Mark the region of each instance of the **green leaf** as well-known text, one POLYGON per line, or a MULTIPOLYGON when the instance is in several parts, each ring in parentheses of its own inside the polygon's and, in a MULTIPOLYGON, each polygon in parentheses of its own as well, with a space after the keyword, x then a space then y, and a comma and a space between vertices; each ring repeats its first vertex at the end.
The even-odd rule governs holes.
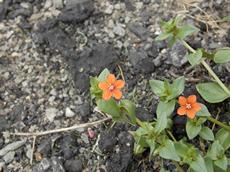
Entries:
POLYGON ((156 41, 161 41, 167 39, 167 38, 172 36, 172 34, 170 33, 166 33, 164 32, 162 33, 155 38, 156 41))
POLYGON ((138 144, 134 143, 134 153, 135 155, 143 153, 145 150, 145 148, 138 144))
POLYGON ((155 127, 157 132, 159 132, 159 133, 164 130, 167 126, 168 121, 167 118, 171 115, 174 110, 175 104, 175 100, 172 100, 168 102, 164 102, 160 101, 157 107, 156 114, 157 114, 157 118, 156 127, 155 127))
POLYGON ((230 97, 228 95, 217 83, 211 82, 207 83, 205 83, 197 84, 196 87, 197 90, 202 97, 203 98, 208 102, 213 103, 218 103, 223 101, 228 98, 230 97))
POLYGON ((225 155, 222 157, 223 158, 214 161, 214 164, 220 168, 224 170, 227 170, 228 165, 228 161, 225 155))
POLYGON ((201 106, 201 110, 196 113, 196 116, 199 117, 206 117, 211 116, 211 115, 207 108, 204 104, 199 103, 201 106))
POLYGON ((206 140, 213 141, 214 139, 214 135, 211 129, 207 127, 203 127, 200 132, 199 134, 200 136, 201 137, 206 140))
POLYGON ((221 144, 224 149, 225 150, 229 149, 230 145, 230 132, 222 128, 216 133, 215 137, 216 135, 216 140, 218 140, 220 144, 221 144))
POLYGON ((136 109, 135 105, 132 101, 125 99, 123 99, 122 101, 121 99, 120 106, 121 109, 125 109, 125 110, 129 116, 130 119, 133 124, 137 123, 136 122, 136 109))
POLYGON ((175 149, 174 144, 171 140, 168 139, 168 141, 167 139, 163 147, 161 147, 159 151, 159 155, 163 158, 177 161, 180 161, 180 158, 177 154, 175 149))
POLYGON ((215 53, 214 57, 214 61, 217 63, 225 63, 230 62, 230 47, 226 47, 221 49, 220 49, 215 53))
POLYGON ((186 132, 189 138, 189 139, 193 139, 194 138, 198 135, 201 130, 201 125, 197 125, 193 120, 188 120, 186 124, 186 132))
POLYGON ((192 54, 187 55, 187 58, 189 62, 192 66, 197 65, 199 64, 202 58, 202 51, 203 50, 199 49, 198 50, 197 49, 195 53, 190 53, 192 54))
POLYGON ((149 82, 151 89, 155 95, 159 96, 160 97, 167 95, 165 93, 165 91, 164 82, 159 80, 150 80, 149 82))
POLYGON ((172 84, 170 85, 171 89, 170 92, 171 90, 171 95, 167 97, 167 100, 170 100, 179 96, 184 90, 185 79, 182 75, 182 77, 180 77, 174 80, 172 84))
POLYGON ((156 147, 156 144, 154 140, 153 139, 150 139, 146 140, 146 141, 150 148, 150 158, 152 156, 154 151, 156 147))
POLYGON ((91 99, 97 98, 101 98, 102 94, 102 90, 98 87, 99 82, 97 77, 90 77, 90 89, 91 99))
POLYGON ((156 114, 157 114, 157 118, 163 115, 167 116, 168 117, 171 115, 174 110, 175 104, 175 100, 172 100, 168 102, 164 102, 160 101, 157 107, 156 114))
POLYGON ((210 172, 214 172, 213 166, 213 162, 209 157, 205 157, 204 159, 207 171, 210 172))
POLYGON ((118 120, 122 118, 121 117, 120 109, 115 100, 113 99, 111 99, 107 101, 100 99, 99 101, 98 99, 97 105, 100 110, 105 113, 111 115, 114 120, 118 120))
POLYGON ((196 172, 208 172, 206 168, 205 162, 202 156, 200 155, 198 155, 196 160, 191 162, 190 165, 191 168, 196 172))
POLYGON ((221 145, 217 139, 211 146, 212 147, 208 150, 207 155, 209 157, 213 160, 216 160, 220 158, 218 157, 222 157, 224 154, 224 149, 221 145))
POLYGON ((184 143, 181 141, 174 143, 175 148, 177 153, 180 157, 185 158, 187 155, 189 147, 184 143))
POLYGON ((99 82, 101 82, 105 81, 107 77, 110 73, 110 72, 106 67, 100 74, 98 77, 99 82))
POLYGON ((192 34, 198 31, 199 30, 195 27, 191 25, 185 25, 181 27, 178 29, 177 37, 180 39, 183 39, 192 34))

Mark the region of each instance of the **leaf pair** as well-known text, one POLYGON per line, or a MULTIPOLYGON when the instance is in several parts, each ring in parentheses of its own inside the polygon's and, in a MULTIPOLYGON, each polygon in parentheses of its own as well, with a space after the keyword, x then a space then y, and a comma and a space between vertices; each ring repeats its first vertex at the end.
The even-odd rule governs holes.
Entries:
POLYGON ((172 84, 171 84, 167 81, 154 80, 154 79, 149 81, 151 89, 155 95, 159 96, 161 100, 166 101, 166 102, 171 100, 177 97, 183 92, 184 88, 185 80, 183 76, 174 80, 172 84))
POLYGON ((136 109, 135 104, 130 101, 131 100, 124 99, 119 102, 120 103, 116 102, 112 97, 110 100, 106 101, 101 99, 97 101, 97 105, 100 110, 105 113, 112 116, 113 120, 117 121, 121 121, 124 120, 133 124, 137 123, 136 122, 136 109))
POLYGON ((163 33, 161 33, 157 38, 156 36, 156 40, 163 40, 167 39, 170 47, 178 40, 182 40, 193 33, 198 31, 199 30, 195 27, 191 25, 183 25, 181 26, 180 24, 182 20, 183 19, 179 16, 178 16, 174 19, 172 19, 166 22, 161 22, 161 25, 163 29, 163 33))
POLYGON ((199 118, 196 118, 192 120, 188 120, 186 124, 186 132, 190 140, 191 139, 195 138, 198 135, 204 139, 206 140, 210 140, 210 141, 214 140, 214 136, 212 130, 207 127, 203 127, 203 123, 207 120, 206 119, 201 117, 204 117, 211 116, 211 115, 208 110, 206 106, 202 104, 201 105, 201 110, 195 115, 199 118))

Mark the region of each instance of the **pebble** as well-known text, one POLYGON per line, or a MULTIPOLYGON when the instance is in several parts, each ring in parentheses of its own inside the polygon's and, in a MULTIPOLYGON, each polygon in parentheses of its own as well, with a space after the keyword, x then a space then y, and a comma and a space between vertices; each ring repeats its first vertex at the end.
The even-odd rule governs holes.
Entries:
POLYGON ((68 117, 74 117, 75 115, 75 113, 68 107, 67 107, 65 112, 65 116, 68 117))
POLYGON ((24 145, 26 142, 25 140, 21 141, 17 141, 9 144, 2 149, 0 151, 0 156, 3 156, 7 154, 8 152, 13 151, 24 145))
POLYGON ((113 9, 114 9, 113 5, 111 5, 109 4, 106 8, 104 12, 107 14, 112 14, 113 13, 113 9))
POLYGON ((11 151, 7 153, 3 158, 3 159, 5 162, 7 164, 13 161, 15 154, 15 152, 13 151, 11 151))
POLYGON ((113 31, 116 35, 123 36, 121 37, 125 36, 125 32, 126 33, 124 28, 120 25, 119 24, 117 25, 113 28, 113 31))
POLYGON ((58 115, 58 109, 54 108, 50 108, 46 109, 45 115, 47 119, 51 122, 53 122, 54 118, 58 115))
POLYGON ((59 9, 63 8, 63 0, 53 0, 53 6, 57 9, 59 9))

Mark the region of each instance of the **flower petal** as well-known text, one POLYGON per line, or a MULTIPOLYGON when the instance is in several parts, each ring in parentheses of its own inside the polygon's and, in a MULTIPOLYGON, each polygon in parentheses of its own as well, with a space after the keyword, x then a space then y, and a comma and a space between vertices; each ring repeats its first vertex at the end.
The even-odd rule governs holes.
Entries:
POLYGON ((192 105, 192 109, 197 112, 201 110, 201 105, 199 103, 195 103, 193 104, 192 105))
POLYGON ((116 88, 120 89, 124 87, 125 83, 123 80, 117 80, 117 82, 116 80, 114 84, 115 88, 116 88))
POLYGON ((187 100, 184 96, 180 96, 178 100, 178 103, 182 106, 186 105, 187 104, 187 100))
POLYGON ((110 84, 114 84, 114 83, 116 80, 115 76, 113 74, 109 74, 107 77, 107 82, 110 84))
POLYGON ((191 95, 187 98, 187 102, 191 104, 196 103, 197 97, 196 99, 196 95, 191 95))
POLYGON ((193 119, 194 119, 196 115, 196 111, 193 109, 189 109, 191 110, 187 110, 187 114, 188 118, 193 119))
POLYGON ((109 88, 109 84, 106 82, 100 82, 98 85, 98 87, 102 90, 107 90, 109 88))
POLYGON ((180 107, 177 109, 177 114, 180 115, 185 115, 187 111, 186 107, 182 107, 184 106, 180 107))
POLYGON ((113 93, 107 90, 106 89, 103 93, 102 98, 105 100, 109 100, 111 98, 112 94, 113 93))
POLYGON ((113 89, 113 96, 116 97, 114 98, 118 100, 121 99, 122 95, 122 93, 119 89, 115 89, 114 91, 113 89))

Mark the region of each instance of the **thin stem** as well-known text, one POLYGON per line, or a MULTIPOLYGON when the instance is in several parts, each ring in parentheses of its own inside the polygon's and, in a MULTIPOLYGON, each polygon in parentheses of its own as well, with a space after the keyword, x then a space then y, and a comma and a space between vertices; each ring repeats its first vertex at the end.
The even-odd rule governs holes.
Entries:
POLYGON ((179 162, 173 161, 174 164, 179 172, 184 172, 184 171, 180 166, 178 163, 179 162))
POLYGON ((57 129, 51 130, 40 132, 30 132, 22 133, 18 132, 14 133, 9 133, 10 135, 19 136, 28 136, 26 137, 33 136, 33 137, 40 136, 50 134, 62 132, 65 132, 73 130, 80 128, 84 128, 94 126, 102 123, 112 119, 112 117, 109 117, 105 118, 101 120, 96 121, 82 124, 74 125, 70 127, 57 129))
POLYGON ((167 132, 169 135, 173 140, 173 141, 177 142, 177 141, 171 132, 172 131, 167 130, 167 132))
MULTIPOLYGON (((229 97, 230 95, 230 91, 223 83, 219 78, 210 67, 204 60, 203 58, 201 61, 202 64, 213 78, 214 78, 219 85, 228 95, 229 97)), ((197 52, 188 44, 188 43, 183 40, 181 40, 184 46, 188 49, 193 53, 197 52)))
POLYGON ((230 131, 230 126, 227 125, 221 122, 216 119, 211 117, 207 117, 207 119, 213 123, 216 123, 214 124, 218 125, 227 130, 230 131))

